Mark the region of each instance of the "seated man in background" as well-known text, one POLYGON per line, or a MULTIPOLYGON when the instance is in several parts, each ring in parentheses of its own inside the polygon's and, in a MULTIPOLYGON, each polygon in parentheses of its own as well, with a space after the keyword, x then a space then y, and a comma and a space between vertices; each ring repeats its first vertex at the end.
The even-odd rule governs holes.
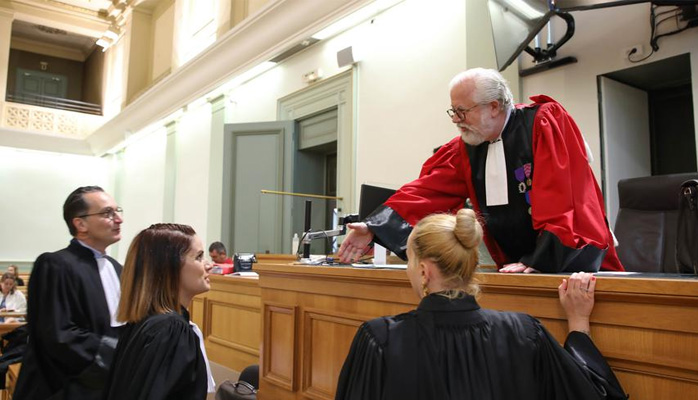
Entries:
POLYGON ((217 241, 212 243, 209 247, 209 254, 214 264, 233 264, 233 258, 227 257, 227 253, 224 243, 217 241))

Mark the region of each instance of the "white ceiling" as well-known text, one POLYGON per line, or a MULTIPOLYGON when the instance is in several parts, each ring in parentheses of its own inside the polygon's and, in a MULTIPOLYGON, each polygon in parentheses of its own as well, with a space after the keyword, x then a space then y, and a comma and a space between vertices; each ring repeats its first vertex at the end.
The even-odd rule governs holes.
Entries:
MULTIPOLYGON (((96 37, 69 31, 70 24, 52 23, 48 17, 42 21, 38 18, 27 18, 24 14, 13 21, 12 30, 12 38, 22 39, 24 41, 34 42, 42 46, 58 46, 65 49, 80 51, 85 57, 89 55, 95 47, 96 37)), ((79 20, 91 21, 98 20, 106 21, 106 12, 112 4, 112 0, 18 0, 17 2, 27 6, 23 10, 34 10, 41 15, 47 10, 53 10, 54 15, 70 15, 74 22, 76 17, 79 20)), ((64 22, 59 19, 53 22, 64 22)))
POLYGON ((90 37, 46 26, 18 20, 14 20, 12 26, 12 38, 19 38, 45 44, 54 45, 74 50, 78 50, 85 55, 89 55, 95 46, 95 39, 90 37))

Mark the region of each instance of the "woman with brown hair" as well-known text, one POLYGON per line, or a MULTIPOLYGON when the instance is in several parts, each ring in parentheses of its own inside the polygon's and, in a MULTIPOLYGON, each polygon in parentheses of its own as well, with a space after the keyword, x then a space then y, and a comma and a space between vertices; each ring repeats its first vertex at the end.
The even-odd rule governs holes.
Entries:
POLYGON ((481 309, 475 298, 479 290, 472 278, 478 263, 478 248, 482 235, 482 228, 473 210, 462 209, 455 215, 434 215, 426 217, 415 226, 407 241, 408 268, 407 272, 411 285, 421 300, 416 310, 398 316, 377 318, 362 325, 357 332, 339 378, 336 400, 420 399, 532 399, 626 399, 624 391, 589 335, 589 319, 594 301, 595 278, 590 274, 576 273, 563 280, 559 288, 559 297, 568 319, 569 333, 563 349, 538 320, 526 314, 481 309))
MULTIPOLYGON (((9 312, 26 313, 27 309, 27 302, 23 293, 16 288, 17 286, 15 276, 9 272, 5 272, 0 279, 1 298, 0 303, 0 312, 9 312)), ((9 317, 11 318, 0 317, 0 322, 18 322, 17 318, 9 317)))
POLYGON ((121 278, 121 294, 117 319, 127 323, 120 335, 108 383, 105 391, 107 399, 129 399, 138 400, 183 399, 200 400, 205 399, 208 391, 213 391, 214 387, 200 332, 196 326, 189 321, 189 315, 185 307, 191 303, 193 297, 210 289, 208 274, 212 266, 205 262, 202 242, 190 226, 176 224, 154 224, 139 233, 130 245, 121 278))

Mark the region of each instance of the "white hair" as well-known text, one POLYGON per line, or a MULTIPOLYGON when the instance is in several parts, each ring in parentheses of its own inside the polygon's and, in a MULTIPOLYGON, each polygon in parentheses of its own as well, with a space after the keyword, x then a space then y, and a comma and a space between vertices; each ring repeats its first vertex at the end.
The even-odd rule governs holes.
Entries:
POLYGON ((487 103, 493 101, 498 101, 502 110, 505 110, 513 107, 513 96, 507 82, 499 72, 493 69, 478 68, 474 68, 462 72, 456 75, 451 81, 448 88, 451 90, 456 86, 463 84, 467 80, 472 80, 475 88, 473 95, 473 100, 477 103, 487 103))

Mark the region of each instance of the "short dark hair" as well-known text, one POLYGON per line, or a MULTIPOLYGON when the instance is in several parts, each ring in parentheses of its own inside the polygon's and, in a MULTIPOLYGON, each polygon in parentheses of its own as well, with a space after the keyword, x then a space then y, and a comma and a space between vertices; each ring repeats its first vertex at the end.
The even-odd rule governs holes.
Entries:
POLYGON ((197 233, 188 225, 169 223, 154 224, 140 232, 133 240, 128 251, 121 277, 121 297, 119 302, 117 320, 132 323, 140 321, 150 315, 167 313, 172 311, 180 312, 181 308, 179 300, 180 274, 184 261, 185 256, 191 247, 193 238, 197 233))
POLYGON ((87 193, 98 192, 105 192, 100 186, 84 186, 76 189, 68 196, 63 206, 63 217, 69 229, 70 234, 73 236, 77 236, 77 230, 71 221, 80 215, 86 214, 90 207, 84 199, 83 195, 87 193))
POLYGON ((215 251, 220 254, 227 253, 225 245, 221 242, 217 241, 212 243, 209 247, 209 252, 215 251))

